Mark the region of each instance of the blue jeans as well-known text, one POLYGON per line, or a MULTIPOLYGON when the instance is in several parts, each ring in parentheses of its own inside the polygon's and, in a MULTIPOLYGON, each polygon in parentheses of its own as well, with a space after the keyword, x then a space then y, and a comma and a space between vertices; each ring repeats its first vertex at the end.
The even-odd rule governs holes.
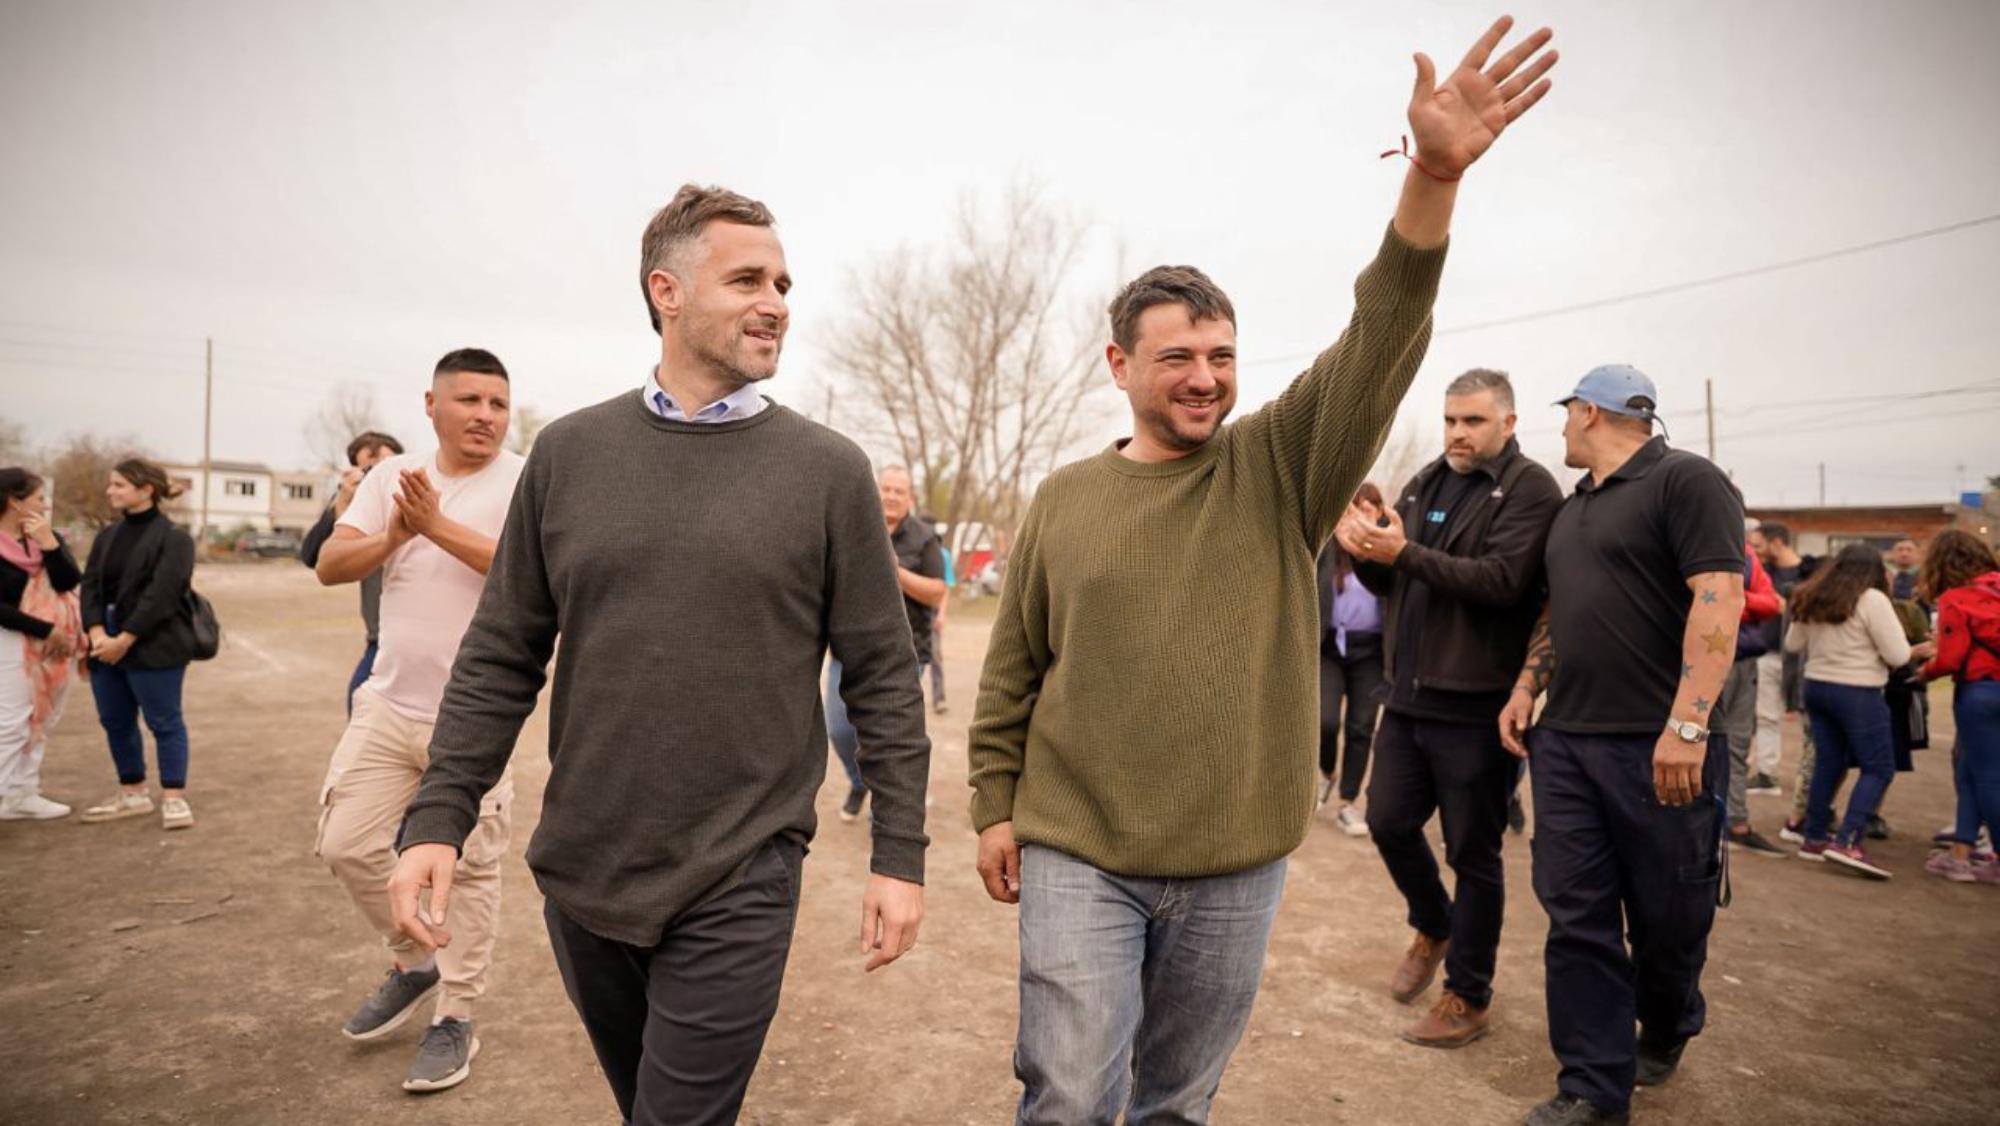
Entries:
POLYGON ((828 734, 833 744, 837 757, 847 776, 852 792, 864 789, 858 765, 859 736, 848 717, 846 706, 840 695, 842 667, 838 660, 829 660, 824 707, 828 734))
POLYGON ((155 738, 161 786, 169 790, 185 787, 190 746, 181 708, 182 689, 186 666, 148 671, 92 662, 89 673, 99 719, 106 733, 121 785, 143 784, 147 779, 144 745, 138 722, 141 715, 155 738))
POLYGON ((1849 768, 1858 767, 1861 773, 1850 793, 1846 812, 1836 835, 1841 844, 1859 841, 1869 816, 1875 813, 1895 771, 1890 716, 1883 689, 1838 684, 1808 679, 1805 683, 1805 702, 1814 737, 1816 760, 1810 788, 1804 834, 1810 842, 1828 839, 1833 799, 1849 768))
POLYGON ((1968 681, 1956 685, 1953 706, 1959 753, 1955 774, 1958 801, 1955 835, 1959 841, 1969 845, 1976 843, 1981 822, 2000 835, 2000 681, 1968 681))
POLYGON ((1014 1072, 1023 1085, 1018 1126, 1112 1126, 1122 1109, 1128 1126, 1205 1123, 1226 1064, 1244 1031, 1260 981, 1269 933, 1281 897, 1286 865, 1283 859, 1238 873, 1190 879, 1122 877, 1050 848, 1030 844, 1022 850, 1020 902, 1020 1020, 1014 1072))
POLYGON ((351 720, 353 697, 358 688, 370 679, 378 650, 378 642, 369 640, 351 676, 347 689, 347 713, 351 720))

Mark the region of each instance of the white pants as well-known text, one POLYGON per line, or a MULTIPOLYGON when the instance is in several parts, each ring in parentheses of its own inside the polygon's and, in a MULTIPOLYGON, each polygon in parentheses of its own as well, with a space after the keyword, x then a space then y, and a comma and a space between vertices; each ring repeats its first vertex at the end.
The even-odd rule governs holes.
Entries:
POLYGON ((1756 698, 1756 734, 1750 761, 1752 773, 1777 778, 1780 759, 1783 720, 1785 712, 1783 690, 1783 657, 1781 653, 1766 653, 1758 658, 1758 676, 1756 698))
POLYGON ((47 734, 60 719, 64 691, 58 693, 55 711, 44 724, 42 738, 32 738, 33 695, 26 675, 25 652, 26 635, 0 627, 0 798, 39 793, 41 767, 47 734))

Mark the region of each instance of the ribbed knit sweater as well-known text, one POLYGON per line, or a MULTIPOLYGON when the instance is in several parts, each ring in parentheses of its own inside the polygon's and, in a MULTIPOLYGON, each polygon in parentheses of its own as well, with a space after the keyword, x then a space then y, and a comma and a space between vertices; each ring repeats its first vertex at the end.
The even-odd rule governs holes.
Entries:
POLYGON ((1179 460, 1145 464, 1124 458, 1116 447, 1056 471, 1038 490, 1015 543, 982 676, 969 750, 975 827, 1012 819, 1016 841, 1052 847, 1116 874, 1190 878, 1239 871, 1286 855, 1302 841, 1312 805, 1317 731, 1319 621, 1315 558, 1374 458, 1428 345, 1431 309, 1446 250, 1414 248, 1390 230, 1376 259, 1356 280, 1354 314, 1342 335, 1274 403, 1224 428, 1202 448, 1179 460))
POLYGON ((731 883, 766 841, 781 834, 803 843, 815 830, 814 796, 824 777, 828 750, 818 678, 828 648, 843 664, 842 695, 861 740, 860 769, 872 796, 872 871, 921 883, 929 750, 915 655, 873 474, 863 451, 842 436, 776 404, 740 422, 698 424, 660 419, 632 392, 560 419, 541 432, 524 467, 475 616, 461 643, 441 704, 424 779, 408 810, 402 845, 439 841, 459 847, 477 823, 480 798, 501 776, 560 634, 550 715, 550 775, 527 860, 543 893, 574 922, 603 937, 650 948, 682 911, 731 883))

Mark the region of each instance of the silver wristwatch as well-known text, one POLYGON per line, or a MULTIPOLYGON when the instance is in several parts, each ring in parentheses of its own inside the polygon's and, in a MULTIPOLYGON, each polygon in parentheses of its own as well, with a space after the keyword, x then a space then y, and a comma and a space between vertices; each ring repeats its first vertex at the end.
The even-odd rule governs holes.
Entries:
POLYGON ((1691 721, 1674 721, 1670 720, 1666 729, 1684 741, 1691 744, 1699 744, 1704 743, 1708 740, 1709 732, 1707 728, 1691 721))

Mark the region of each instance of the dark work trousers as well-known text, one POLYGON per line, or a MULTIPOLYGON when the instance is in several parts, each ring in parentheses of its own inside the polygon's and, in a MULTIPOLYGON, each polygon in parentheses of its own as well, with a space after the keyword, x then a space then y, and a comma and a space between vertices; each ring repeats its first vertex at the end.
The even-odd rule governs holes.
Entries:
POLYGON ((1445 963, 1445 988, 1479 1009, 1489 1005, 1505 900, 1501 853, 1509 798, 1515 783, 1518 760, 1501 746, 1497 724, 1463 724, 1405 716, 1391 709, 1385 714, 1374 747, 1374 766, 1368 788, 1367 820, 1370 834, 1408 908, 1408 924, 1431 938, 1451 940, 1445 963), (1447 893, 1424 827, 1434 812, 1441 817, 1446 861, 1454 871, 1456 896, 1447 893))
POLYGON ((1380 707, 1379 697, 1384 678, 1380 633, 1348 633, 1347 652, 1343 657, 1336 644, 1336 633, 1327 629, 1322 636, 1320 671, 1321 700, 1319 766, 1322 776, 1333 777, 1338 769, 1338 797, 1350 803, 1360 795, 1380 707))
POLYGON ((1559 1088, 1614 1114, 1629 1109, 1639 1042, 1665 1049, 1701 1032, 1706 1005, 1698 987, 1722 878, 1720 836, 1730 757, 1726 735, 1718 730, 1709 737, 1700 794, 1690 806, 1666 807, 1657 798, 1653 778, 1654 735, 1579 735, 1538 728, 1530 733, 1534 811, 1533 886, 1550 919, 1545 955, 1549 1039, 1560 1065, 1559 1088))
POLYGON ((551 900, 544 905, 555 958, 568 995, 580 1015, 625 1122, 635 1126, 704 1126, 735 1123, 777 1005, 797 910, 803 849, 776 837, 761 848, 736 886, 706 899, 672 921, 657 947, 638 947, 598 936, 565 916, 551 900))

